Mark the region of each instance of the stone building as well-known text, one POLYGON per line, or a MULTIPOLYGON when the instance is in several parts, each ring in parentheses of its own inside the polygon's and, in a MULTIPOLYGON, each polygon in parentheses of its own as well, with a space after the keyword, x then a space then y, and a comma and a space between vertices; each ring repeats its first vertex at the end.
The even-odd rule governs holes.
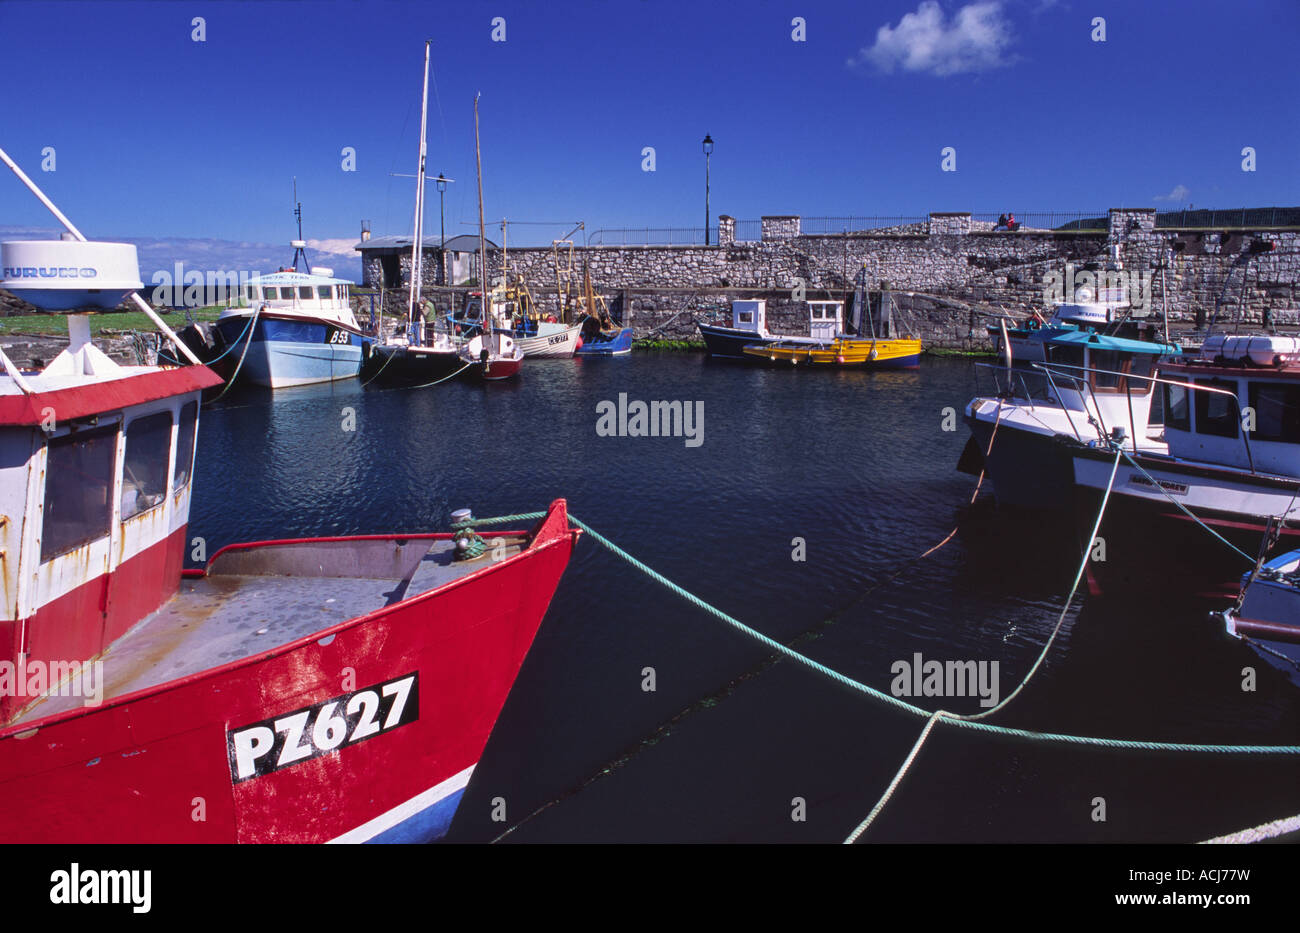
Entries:
MULTIPOLYGON (((409 288, 412 256, 412 237, 399 235, 373 238, 363 233, 363 239, 354 246, 362 255, 362 287, 381 289, 409 288)), ((477 236, 459 235, 447 240, 444 246, 437 236, 423 238, 422 251, 423 278, 426 285, 435 286, 443 285, 458 286, 478 277, 479 240, 477 236)), ((500 248, 488 239, 486 243, 490 268, 493 263, 492 254, 500 248)))

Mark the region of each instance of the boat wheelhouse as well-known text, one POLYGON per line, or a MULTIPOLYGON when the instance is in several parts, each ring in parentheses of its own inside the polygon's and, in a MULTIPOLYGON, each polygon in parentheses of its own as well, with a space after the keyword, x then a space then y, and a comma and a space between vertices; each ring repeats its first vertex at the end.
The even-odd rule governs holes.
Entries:
MULTIPOLYGON (((564 500, 555 500, 533 528, 494 533, 489 549, 467 513, 453 513, 453 533, 407 533, 272 541, 224 546, 200 569, 182 570, 186 556, 202 562, 187 534, 202 391, 221 381, 207 366, 122 366, 92 345, 88 319, 69 314, 69 347, 41 371, 22 372, 0 351, 0 585, 0 837, 0 841, 34 843, 429 841, 445 834, 579 535, 569 528, 564 500), (195 798, 203 801, 205 818, 194 818, 195 798)), ((2 158, 79 240, 85 239, 1 150, 2 158)), ((157 322, 181 355, 189 355, 175 334, 157 322)), ((155 314, 134 292, 130 298, 149 316, 155 314)))
POLYGON ((352 283, 330 276, 330 270, 318 269, 312 273, 284 270, 252 279, 243 287, 242 307, 224 310, 215 324, 221 361, 231 378, 240 378, 258 386, 277 388, 333 381, 357 376, 372 342, 358 323, 351 307, 349 291, 352 283))
MULTIPOLYGON (((1108 560, 1094 569, 1090 578, 1095 592, 1141 585, 1137 570, 1161 573, 1190 596, 1219 597, 1235 594, 1241 573, 1254 563, 1268 537, 1292 549, 1300 545, 1300 339, 1292 337, 1215 335, 1206 340, 1194 358, 1162 362, 1156 383, 1163 395, 1165 451, 1136 451, 1119 462, 1101 534, 1108 542, 1108 560)), ((1097 510, 1106 488, 1114 456, 1109 442, 1098 439, 1071 447, 1076 504, 1081 516, 1097 510)))
POLYGON ((965 419, 972 433, 957 468, 976 476, 983 470, 1000 505, 1024 509, 1069 511, 1073 473, 1070 455, 1057 439, 1068 438, 1083 443, 1097 436, 1093 425, 1124 428, 1125 445, 1133 451, 1165 451, 1162 426, 1150 423, 1152 384, 1149 379, 1161 357, 1179 352, 1178 346, 1158 340, 1152 324, 1125 322, 1127 303, 1121 290, 1104 290, 1095 298, 1089 289, 1080 289, 1074 301, 1057 303, 1050 321, 1034 319, 1020 327, 990 326, 989 332, 999 336, 1004 364, 978 364, 977 370, 993 378, 994 391, 974 397, 965 408, 965 419))

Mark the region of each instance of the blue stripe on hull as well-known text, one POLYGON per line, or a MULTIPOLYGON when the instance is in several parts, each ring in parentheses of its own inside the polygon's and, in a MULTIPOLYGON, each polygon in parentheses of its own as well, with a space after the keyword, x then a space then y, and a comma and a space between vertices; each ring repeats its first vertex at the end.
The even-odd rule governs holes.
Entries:
POLYGON ((883 361, 875 361, 871 364, 874 368, 883 369, 919 368, 920 363, 920 354, 913 355, 895 358, 883 361))
POLYGON ((399 844, 425 843, 438 841, 447 834, 464 793, 462 788, 368 840, 368 843, 399 844))

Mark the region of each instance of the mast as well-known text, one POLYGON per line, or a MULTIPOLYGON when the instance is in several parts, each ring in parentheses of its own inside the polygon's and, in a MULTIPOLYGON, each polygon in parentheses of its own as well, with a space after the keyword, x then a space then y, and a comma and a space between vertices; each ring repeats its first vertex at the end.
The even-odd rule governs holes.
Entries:
POLYGON ((485 226, 482 187, 481 154, 479 135, 478 101, 481 94, 476 94, 474 102, 476 160, 477 172, 480 254, 480 286, 482 298, 481 304, 483 328, 483 346, 487 349, 492 332, 492 326, 490 318, 489 295, 487 288, 487 272, 485 226))
MULTIPOLYGON (((426 144, 428 82, 431 40, 426 40, 418 166, 417 173, 415 220, 415 231, 412 250, 412 273, 408 311, 408 334, 414 326, 417 319, 417 309, 422 287, 422 254, 424 199, 424 180, 427 149, 426 144)), ((420 346, 423 342, 423 334, 413 335, 413 343, 420 346)))
POLYGON ((301 258, 307 273, 311 274, 311 267, 305 252, 305 244, 302 233, 302 218, 301 203, 298 199, 296 188, 296 177, 294 177, 293 182, 295 209, 295 215, 297 222, 298 237, 292 244, 295 248, 293 263, 293 269, 297 271, 299 258, 301 258))

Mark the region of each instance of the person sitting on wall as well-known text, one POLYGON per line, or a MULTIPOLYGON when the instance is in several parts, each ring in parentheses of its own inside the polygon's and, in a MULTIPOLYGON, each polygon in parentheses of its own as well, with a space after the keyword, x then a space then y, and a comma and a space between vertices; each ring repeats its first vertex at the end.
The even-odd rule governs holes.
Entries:
POLYGON ((996 230, 1001 229, 1006 227, 1008 220, 1007 214, 1003 213, 999 217, 995 226, 993 229, 996 230))
POLYGON ((1013 213, 1007 215, 1007 218, 1005 224, 1007 231, 1017 231, 1020 225, 1016 220, 1013 213))

